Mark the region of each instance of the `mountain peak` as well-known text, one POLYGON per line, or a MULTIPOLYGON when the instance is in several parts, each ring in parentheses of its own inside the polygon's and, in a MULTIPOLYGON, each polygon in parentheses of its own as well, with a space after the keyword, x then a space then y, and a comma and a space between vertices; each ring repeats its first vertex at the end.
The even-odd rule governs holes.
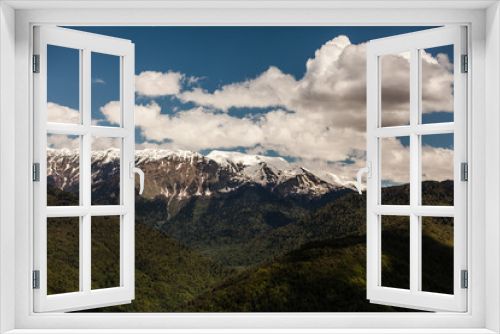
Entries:
POLYGON ((231 162, 245 166, 252 166, 258 164, 265 163, 274 165, 279 168, 280 167, 287 167, 293 164, 287 162, 283 157, 274 157, 258 155, 254 155, 233 151, 226 151, 212 150, 207 156, 207 158, 211 159, 221 164, 225 164, 231 162))
MULTIPOLYGON (((186 200, 193 196, 218 196, 230 193, 244 186, 260 186, 282 197, 304 197, 310 199, 315 199, 344 188, 340 184, 326 180, 313 172, 281 157, 274 157, 245 154, 240 152, 222 151, 214 150, 206 156, 194 151, 147 149, 135 151, 135 160, 136 166, 144 171, 146 176, 145 196, 152 198, 159 195, 163 195, 170 199, 186 200)), ((78 189, 79 159, 79 150, 64 150, 48 149, 47 153, 50 184, 58 189, 78 189)), ((120 162, 120 149, 108 149, 100 151, 92 151, 91 158, 95 171, 92 175, 94 184, 108 184, 109 177, 117 174, 120 162)))
POLYGON ((166 159, 168 161, 173 159, 184 160, 193 160, 196 158, 202 158, 203 156, 197 152, 193 151, 181 150, 175 150, 153 149, 143 149, 141 150, 136 150, 135 153, 136 164, 152 162, 158 161, 166 159))

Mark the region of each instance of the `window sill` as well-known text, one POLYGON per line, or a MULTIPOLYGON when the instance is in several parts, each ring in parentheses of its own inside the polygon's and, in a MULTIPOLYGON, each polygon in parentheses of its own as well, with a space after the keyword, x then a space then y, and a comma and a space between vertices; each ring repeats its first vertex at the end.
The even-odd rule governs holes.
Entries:
POLYGON ((144 330, 132 329, 128 330, 118 329, 99 330, 61 329, 46 329, 42 330, 34 329, 24 329, 22 330, 12 330, 5 333, 6 334, 83 334, 147 334, 240 334, 279 334, 283 333, 296 334, 351 334, 377 334, 381 333, 388 334, 478 334, 496 333, 486 329, 208 329, 204 330, 200 329, 154 329, 144 330))

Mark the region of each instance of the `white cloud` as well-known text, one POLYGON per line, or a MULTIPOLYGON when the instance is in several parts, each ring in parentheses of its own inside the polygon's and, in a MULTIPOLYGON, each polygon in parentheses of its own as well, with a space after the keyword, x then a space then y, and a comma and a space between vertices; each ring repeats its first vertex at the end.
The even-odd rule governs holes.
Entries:
POLYGON ((282 155, 306 159, 321 159, 331 161, 337 161, 346 159, 354 150, 366 150, 366 136, 364 132, 354 130, 348 127, 344 128, 332 127, 328 126, 327 117, 322 114, 309 114, 291 113, 280 110, 276 110, 263 115, 257 122, 264 135, 263 141, 259 143, 267 149, 277 151, 282 155))
POLYGON ((171 143, 165 143, 159 144, 157 143, 144 141, 144 142, 135 144, 135 150, 153 149, 160 150, 171 150, 173 149, 171 143))
POLYGON ((74 109, 51 102, 47 102, 47 122, 60 123, 79 124, 79 111, 74 109))
MULTIPOLYGON (((47 136, 47 147, 49 148, 61 150, 62 149, 79 150, 80 144, 80 138, 74 138, 67 135, 52 134, 52 135, 47 136)), ((96 137, 91 137, 91 150, 94 151, 108 150, 109 149, 120 148, 120 138, 96 137)))
POLYGON ((176 95, 180 93, 182 80, 184 79, 184 75, 178 72, 169 71, 164 73, 155 71, 144 71, 135 77, 135 89, 137 94, 150 97, 172 95, 176 95))
MULTIPOLYGON (((190 101, 206 107, 216 108, 225 111, 232 107, 255 107, 259 108, 282 107, 300 114, 320 113, 324 115, 328 126, 341 128, 350 127, 364 132, 366 122, 366 44, 353 45, 346 36, 339 36, 329 41, 316 51, 315 56, 307 61, 305 76, 298 81, 292 76, 282 73, 278 68, 272 67, 254 79, 227 85, 211 93, 199 88, 183 92, 179 96, 183 102, 190 101)), ((390 73, 390 80, 382 80, 382 88, 384 95, 384 112, 390 113, 392 119, 386 125, 400 124, 408 119, 409 101, 409 58, 406 54, 384 55, 382 62, 384 73, 390 73)), ((436 59, 423 51, 423 112, 442 111, 453 111, 452 87, 453 81, 452 67, 446 55, 440 54, 436 59)))
POLYGON ((91 150, 94 151, 104 151, 110 149, 120 149, 121 147, 119 138, 101 137, 92 137, 91 140, 91 150))
MULTIPOLYGON (((148 140, 162 142, 166 139, 172 140, 171 146, 189 150, 200 150, 208 148, 233 148, 237 146, 252 146, 263 140, 263 135, 259 125, 249 118, 236 118, 223 113, 215 113, 206 111, 202 108, 195 108, 190 110, 178 112, 174 115, 161 114, 161 107, 153 101, 147 105, 135 105, 135 114, 136 126, 141 129, 141 134, 148 140)), ((116 123, 118 119, 119 103, 113 100, 102 108, 103 113, 111 123, 116 123)))
POLYGON ((107 121, 108 121, 112 124, 120 124, 120 102, 118 101, 112 101, 100 108, 100 109, 107 121))
POLYGON ((190 86, 194 85, 198 83, 199 83, 200 80, 205 79, 205 77, 199 77, 191 76, 187 78, 187 85, 190 86))
MULTIPOLYGON (((381 179, 399 183, 410 183, 410 146, 404 147, 401 142, 396 138, 384 138, 381 142, 381 179)), ((454 153, 453 149, 447 149, 439 147, 435 147, 424 145, 422 148, 422 181, 431 180, 440 181, 449 180, 453 180, 454 162, 454 153)))
POLYGON ((47 136, 47 146, 48 148, 59 149, 65 149, 74 150, 79 149, 79 138, 72 138, 66 135, 52 134, 47 136))
POLYGON ((429 53, 423 51, 422 56, 422 106, 423 112, 443 111, 452 112, 454 107, 453 100, 453 83, 454 79, 453 70, 453 65, 446 54, 438 54, 436 58, 432 57, 429 53))
MULTIPOLYGON (((354 151, 365 150, 366 138, 364 133, 347 128, 343 129, 326 127, 322 115, 316 114, 309 115, 292 113, 281 110, 276 110, 260 115, 242 118, 235 117, 224 113, 207 110, 201 107, 178 112, 173 115, 161 114, 161 107, 154 101, 149 104, 135 106, 135 114, 136 126, 140 128, 142 136, 148 141, 162 142, 167 140, 171 141, 167 147, 176 149, 195 150, 222 148, 230 149, 236 147, 254 147, 261 144, 267 150, 274 150, 285 156, 307 159, 323 159, 331 161, 343 160, 354 151)), ((115 101, 107 104, 101 110, 108 120, 113 123, 118 123, 119 103, 115 101)))
MULTIPOLYGON (((353 184, 357 170, 365 165, 366 135, 366 44, 353 45, 346 36, 339 36, 324 44, 306 64, 306 74, 299 81, 275 67, 271 67, 256 78, 227 85, 211 93, 198 87, 181 92, 182 81, 188 81, 188 86, 198 81, 176 72, 165 73, 150 71, 143 72, 136 77, 136 90, 139 95, 149 96, 176 95, 182 102, 195 102, 200 107, 187 110, 176 111, 172 114, 161 114, 161 107, 154 101, 134 107, 136 123, 146 141, 137 145, 136 149, 149 148, 180 149, 197 151, 207 149, 231 149, 235 147, 246 147, 262 151, 273 150, 282 155, 299 159, 304 166, 334 181, 353 184), (275 108, 262 114, 241 118, 229 115, 228 110, 233 107, 275 108), (354 163, 330 163, 334 161, 342 161, 350 158, 354 163)), ((424 52, 422 56, 423 112, 453 111, 452 85, 453 81, 452 67, 446 55, 441 54, 436 57, 424 52)), ((383 109, 392 116, 386 125, 405 123, 408 119, 409 101, 409 63, 407 54, 385 56, 382 62, 384 72, 390 73, 390 80, 383 80, 382 87, 384 94, 383 109)), ((408 164, 409 150, 394 139, 384 145, 392 145, 392 149, 385 152, 383 157, 384 165, 390 173, 388 180, 399 183, 408 181, 407 172, 400 167, 408 164)), ((425 146, 422 150, 423 157, 424 179, 442 180, 450 178, 442 164, 453 151, 425 146)), ((119 125, 119 102, 111 102, 100 108, 107 120, 119 125)))
POLYGON ((105 84, 107 83, 102 79, 100 78, 95 78, 92 82, 94 83, 105 84))
POLYGON ((270 67, 268 70, 255 79, 246 81, 241 83, 236 83, 224 86, 221 90, 217 90, 212 94, 205 91, 200 88, 196 88, 191 91, 186 91, 180 94, 180 99, 185 102, 191 101, 203 106, 216 108, 225 111, 232 107, 252 107, 263 108, 284 105, 286 101, 293 92, 296 85, 296 80, 290 75, 283 74, 277 67, 270 67))
POLYGON ((429 146, 424 146, 422 149, 422 181, 432 180, 439 181, 450 180, 454 180, 454 151, 451 149, 438 148, 429 146))

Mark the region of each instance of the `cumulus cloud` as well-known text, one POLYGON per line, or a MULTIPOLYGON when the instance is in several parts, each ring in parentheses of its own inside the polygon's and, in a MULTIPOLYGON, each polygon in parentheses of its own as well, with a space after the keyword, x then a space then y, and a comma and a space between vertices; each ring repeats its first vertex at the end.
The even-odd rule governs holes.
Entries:
MULTIPOLYGON (((272 67, 257 77, 243 82, 229 84, 211 93, 200 88, 182 92, 179 96, 182 101, 195 103, 201 106, 216 108, 225 112, 232 107, 250 107, 257 108, 282 107, 297 113, 310 114, 321 113, 328 126, 342 128, 349 127, 363 132, 366 126, 366 44, 353 45, 346 36, 339 36, 325 43, 306 64, 306 73, 302 79, 297 80, 292 76, 281 72, 278 68, 272 67)), ((390 75, 390 79, 382 80, 383 110, 391 115, 386 125, 401 124, 402 120, 408 120, 409 100, 409 55, 402 53, 382 57, 382 71, 390 75)), ((446 55, 442 54, 435 58, 423 50, 422 61, 423 112, 444 111, 453 111, 452 85, 453 81, 452 65, 446 55)))
POLYGON ((79 124, 79 111, 74 109, 51 102, 47 102, 47 122, 60 123, 79 124))
POLYGON ((58 149, 64 149, 75 150, 79 149, 79 138, 70 138, 72 137, 65 135, 53 134, 47 136, 47 148, 58 149))
POLYGON ((180 99, 185 102, 194 102, 203 106, 216 108, 225 111, 232 107, 249 107, 264 108, 285 105, 290 96, 292 95, 296 85, 296 82, 293 76, 284 74, 277 67, 271 67, 257 78, 240 83, 229 84, 211 94, 200 88, 196 88, 190 91, 186 91, 180 94, 180 99))
POLYGON ((454 105, 453 102, 453 83, 454 79, 453 70, 453 65, 446 54, 438 54, 436 58, 432 57, 428 52, 422 51, 422 109, 424 113, 438 111, 453 112, 454 105))
MULTIPOLYGON (((410 146, 405 146, 396 138, 383 138, 381 141, 381 179, 397 183, 409 183, 410 179, 410 146)), ((454 176, 454 153, 453 149, 423 145, 421 150, 422 154, 422 181, 433 180, 438 181, 453 180, 454 176)))
MULTIPOLYGON (((275 67, 271 67, 255 78, 226 85, 212 92, 196 87, 182 91, 182 83, 187 81, 187 88, 198 81, 176 72, 165 73, 150 71, 143 72, 136 77, 136 90, 139 95, 151 97, 169 95, 174 95, 182 102, 192 102, 199 106, 188 110, 176 110, 171 114, 162 113, 160 105, 154 101, 135 106, 136 125, 146 141, 136 145, 136 149, 155 148, 195 150, 248 148, 248 152, 273 150, 279 154, 297 159, 301 164, 329 180, 346 184, 353 184, 357 170, 365 165, 366 135, 366 44, 353 45, 346 36, 340 36, 325 43, 306 64, 306 73, 299 80, 275 67), (238 117, 229 114, 230 108, 265 108, 261 114, 238 117)), ((383 56, 382 65, 383 78, 382 82, 383 108, 385 114, 384 125, 400 125, 408 122, 409 100, 409 57, 407 53, 383 56)), ((453 67, 446 55, 442 54, 434 57, 423 51, 422 56, 422 80, 423 112, 444 111, 453 112, 453 67)), ((401 168, 408 165, 409 151, 398 140, 394 139, 383 145, 393 145, 383 158, 384 164, 391 175, 387 176, 392 182, 401 183, 408 182, 408 171, 401 168)), ((451 150, 425 146, 422 150, 423 158, 424 179, 442 180, 450 178, 442 164, 450 159, 451 150)), ((119 124, 119 102, 111 102, 100 109, 109 122, 119 124)))
MULTIPOLYGON (((140 128, 141 134, 148 141, 162 142, 166 140, 172 141, 169 146, 191 150, 202 150, 206 149, 263 146, 268 150, 274 150, 285 156, 310 159, 315 159, 319 158, 331 161, 343 160, 355 150, 366 150, 366 134, 347 128, 343 129, 333 128, 324 125, 320 116, 314 117, 293 113, 278 109, 263 114, 239 118, 224 113, 212 111, 200 107, 178 112, 172 115, 161 114, 161 107, 154 101, 148 104, 135 106, 135 112, 136 126, 140 128)), ((119 102, 113 101, 104 106, 101 110, 110 122, 118 124, 119 102)))
POLYGON ((108 121, 112 124, 116 124, 119 125, 121 120, 120 119, 120 102, 118 101, 112 101, 100 108, 100 109, 107 121, 108 121))
POLYGON ((184 75, 178 72, 169 71, 164 73, 155 71, 144 71, 135 77, 135 87, 136 93, 143 96, 154 97, 158 96, 175 95, 179 94, 180 92, 184 75))
POLYGON ((94 151, 103 151, 111 149, 121 149, 121 141, 119 138, 101 137, 92 137, 91 140, 91 150, 94 151))
POLYGON ((432 180, 439 181, 450 180, 454 180, 454 151, 451 149, 439 148, 428 146, 423 146, 422 151, 422 181, 432 180))
MULTIPOLYGON (((47 136, 47 148, 55 149, 60 150, 64 149, 75 150, 79 150, 80 144, 80 138, 78 137, 65 135, 54 134, 47 136)), ((91 137, 91 151, 99 151, 111 149, 116 149, 120 148, 120 138, 96 137, 91 137)))
MULTIPOLYGON (((161 108, 155 101, 148 104, 135 106, 135 114, 136 126, 140 128, 142 136, 151 141, 162 142, 167 139, 172 141, 171 145, 188 150, 201 150, 209 148, 233 148, 237 146, 252 146, 263 140, 263 132, 252 118, 236 118, 223 113, 216 113, 205 110, 201 107, 179 112, 173 115, 161 114, 161 108)), ((120 120, 116 116, 119 111, 119 103, 115 101, 109 103, 101 109, 110 122, 115 123, 120 120)))

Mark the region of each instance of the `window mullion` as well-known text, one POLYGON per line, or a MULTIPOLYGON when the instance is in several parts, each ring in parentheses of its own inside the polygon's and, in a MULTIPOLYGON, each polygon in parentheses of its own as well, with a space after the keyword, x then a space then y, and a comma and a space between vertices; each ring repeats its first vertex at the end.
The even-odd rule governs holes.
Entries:
MULTIPOLYGON (((84 240, 85 232, 85 221, 83 216, 79 216, 79 291, 83 291, 85 288, 85 281, 84 274, 86 270, 85 265, 87 260, 84 252, 85 238, 84 240)), ((79 49, 79 113, 80 121, 77 127, 83 127, 82 124, 84 124, 83 115, 84 106, 83 99, 84 79, 83 81, 84 71, 84 57, 83 50, 79 49)), ((84 184, 84 179, 82 179, 83 163, 84 162, 82 153, 84 147, 83 136, 80 136, 79 145, 79 150, 80 154, 79 161, 80 171, 79 194, 79 206, 83 208, 85 203, 83 194, 84 184)))
MULTIPOLYGON (((89 210, 82 218, 83 227, 82 240, 82 246, 79 251, 82 253, 82 269, 81 274, 83 277, 83 292, 91 293, 91 218, 90 214, 91 198, 91 134, 89 130, 87 133, 82 136, 81 145, 81 167, 80 165, 81 177, 83 206, 89 210)), ((82 108, 82 122, 84 127, 90 128, 91 124, 91 50, 87 48, 83 50, 83 59, 81 80, 82 108)))
POLYGON ((419 61, 418 49, 412 48, 410 51, 410 126, 412 130, 410 134, 410 206, 411 210, 410 219, 410 290, 413 294, 418 291, 419 287, 420 268, 419 263, 420 252, 419 229, 419 217, 412 211, 419 203, 419 187, 420 161, 419 136, 415 134, 414 129, 419 123, 419 84, 420 80, 419 69, 419 61))

